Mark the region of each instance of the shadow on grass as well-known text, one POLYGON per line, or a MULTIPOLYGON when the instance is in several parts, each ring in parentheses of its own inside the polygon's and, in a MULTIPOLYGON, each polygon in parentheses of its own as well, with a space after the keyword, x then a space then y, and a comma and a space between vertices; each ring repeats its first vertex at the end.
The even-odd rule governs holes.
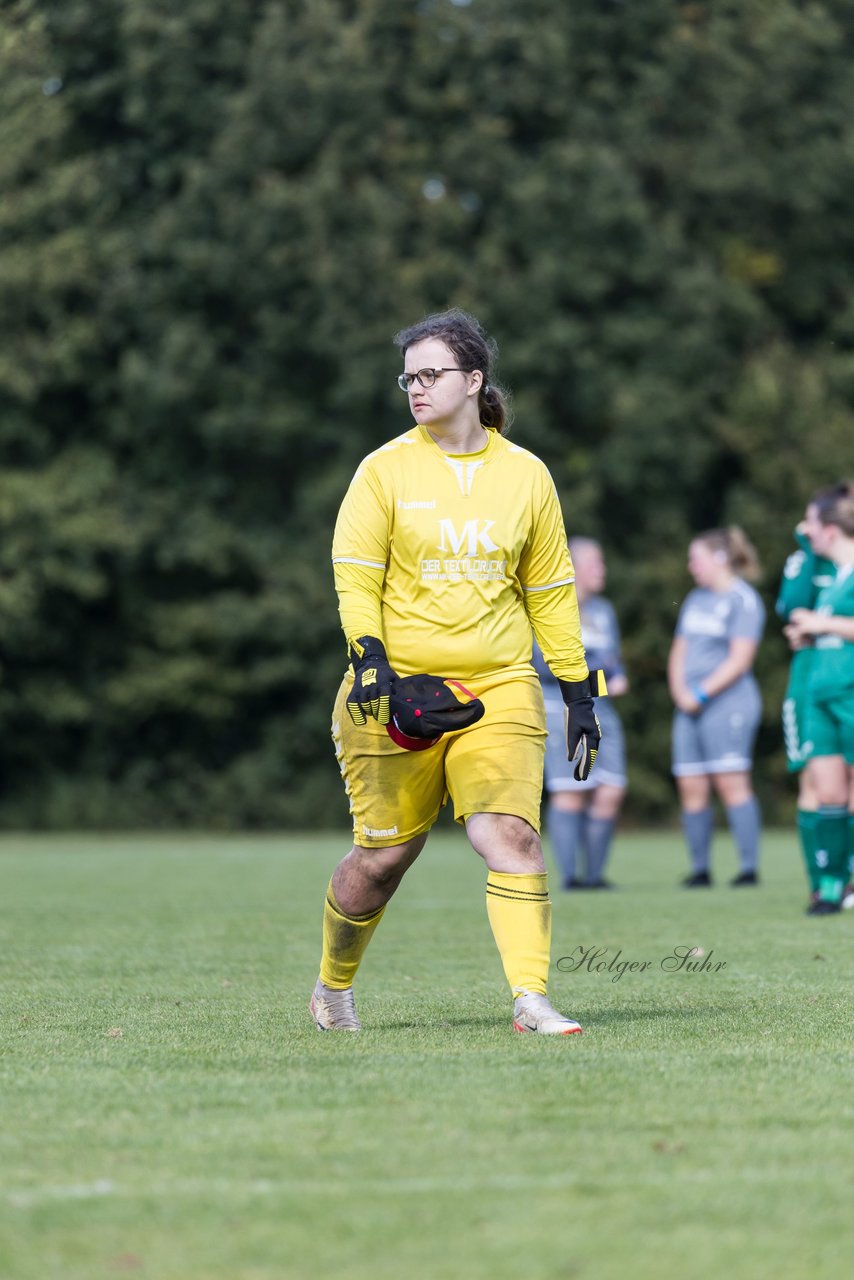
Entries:
POLYGON ((378 1030, 407 1030, 420 1031, 435 1029, 463 1027, 474 1028, 499 1028, 507 1025, 508 1019, 504 1017, 445 1017, 440 1019, 428 1017, 420 1019, 413 1017, 412 1019, 391 1021, 373 1022, 371 1029, 378 1030))
MULTIPOLYGON (((681 1002, 676 1004, 651 1005, 646 1007, 633 1006, 622 1006, 590 1008, 581 1012, 580 1019, 586 1027, 639 1023, 664 1019, 678 1019, 682 1020, 708 1017, 718 1011, 714 1004, 681 1002)), ((365 1029, 388 1031, 420 1031, 463 1028, 504 1030, 512 1020, 507 1015, 489 1016, 451 1015, 440 1018, 414 1015, 410 1018, 389 1020, 373 1021, 365 1029)), ((566 1000, 560 1000, 558 1006, 565 1004, 566 1000)))
POLYGON ((595 1025, 643 1022, 659 1019, 708 1017, 718 1011, 719 1006, 686 1002, 675 1004, 665 1004, 647 1007, 628 1006, 606 1007, 595 1009, 586 1014, 585 1023, 591 1027, 595 1025))

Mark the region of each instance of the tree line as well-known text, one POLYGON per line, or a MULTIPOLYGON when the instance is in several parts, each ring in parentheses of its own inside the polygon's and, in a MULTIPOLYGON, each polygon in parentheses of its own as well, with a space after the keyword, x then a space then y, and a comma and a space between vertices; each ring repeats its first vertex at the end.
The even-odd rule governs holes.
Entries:
MULTIPOLYGON (((0 9, 0 816, 3 826, 290 826, 347 821, 327 723, 345 660, 328 557, 336 509, 360 457, 410 424, 390 335, 427 312, 456 304, 476 313, 501 345, 500 378, 514 391, 514 437, 549 464, 570 530, 604 542, 634 690, 624 701, 634 818, 652 821, 672 812, 665 658, 679 604, 689 586, 684 557, 692 533, 736 521, 759 547, 769 607, 802 507, 812 490, 854 469, 854 12, 848 4, 719 0, 715 3, 512 0, 184 0, 7 0, 0 9)), ((778 715, 789 655, 772 619, 757 666, 766 701, 757 773, 770 814, 788 802, 778 715)))

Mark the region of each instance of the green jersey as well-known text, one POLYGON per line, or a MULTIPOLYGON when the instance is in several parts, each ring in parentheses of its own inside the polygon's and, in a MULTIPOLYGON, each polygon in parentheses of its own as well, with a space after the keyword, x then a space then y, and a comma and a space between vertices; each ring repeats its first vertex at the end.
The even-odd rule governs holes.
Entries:
POLYGON ((835 576, 835 565, 831 561, 816 555, 804 534, 796 532, 795 538, 800 547, 786 559, 775 609, 778 616, 786 622, 794 608, 814 609, 820 591, 831 584, 835 576))
MULTIPOLYGON (((815 609, 819 592, 833 583, 836 568, 832 561, 816 555, 805 535, 796 531, 794 536, 799 548, 786 559, 775 608, 777 614, 785 623, 795 608, 815 609)), ((804 695, 815 651, 814 646, 810 644, 792 654, 791 675, 787 696, 800 698, 804 695)))
MULTIPOLYGON (((831 700, 837 696, 849 697, 854 690, 854 640, 847 640, 836 634, 823 634, 816 637, 810 679, 810 692, 813 697, 823 700, 831 700)), ((837 570, 833 583, 820 591, 816 604, 816 611, 827 616, 854 618, 854 566, 846 566, 837 570)))

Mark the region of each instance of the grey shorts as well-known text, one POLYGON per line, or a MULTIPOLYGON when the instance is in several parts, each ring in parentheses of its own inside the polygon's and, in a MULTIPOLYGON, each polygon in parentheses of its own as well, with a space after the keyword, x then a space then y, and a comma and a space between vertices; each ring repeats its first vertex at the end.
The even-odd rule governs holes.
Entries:
POLYGON ((583 782, 576 781, 573 776, 574 765, 567 760, 565 709, 562 701, 547 697, 545 702, 548 733, 545 762, 545 784, 548 791, 590 791, 600 785, 625 786, 627 781, 625 744, 622 723, 609 698, 595 698, 596 713, 602 729, 602 742, 589 778, 583 782))
POLYGON ((725 691, 714 698, 695 716, 677 710, 674 714, 672 732, 672 772, 675 777, 747 771, 752 767, 753 748, 761 716, 761 700, 756 682, 751 679, 725 691))

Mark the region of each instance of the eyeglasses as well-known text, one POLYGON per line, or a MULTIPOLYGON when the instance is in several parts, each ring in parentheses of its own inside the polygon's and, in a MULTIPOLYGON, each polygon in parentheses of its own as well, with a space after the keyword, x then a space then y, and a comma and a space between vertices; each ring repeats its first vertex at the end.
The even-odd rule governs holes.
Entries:
POLYGON ((439 375, 445 372, 451 371, 466 372, 456 367, 449 367, 445 368, 425 368, 413 373, 403 373, 397 378, 398 385, 402 391, 408 392, 416 379, 423 388, 428 389, 433 387, 439 375))

